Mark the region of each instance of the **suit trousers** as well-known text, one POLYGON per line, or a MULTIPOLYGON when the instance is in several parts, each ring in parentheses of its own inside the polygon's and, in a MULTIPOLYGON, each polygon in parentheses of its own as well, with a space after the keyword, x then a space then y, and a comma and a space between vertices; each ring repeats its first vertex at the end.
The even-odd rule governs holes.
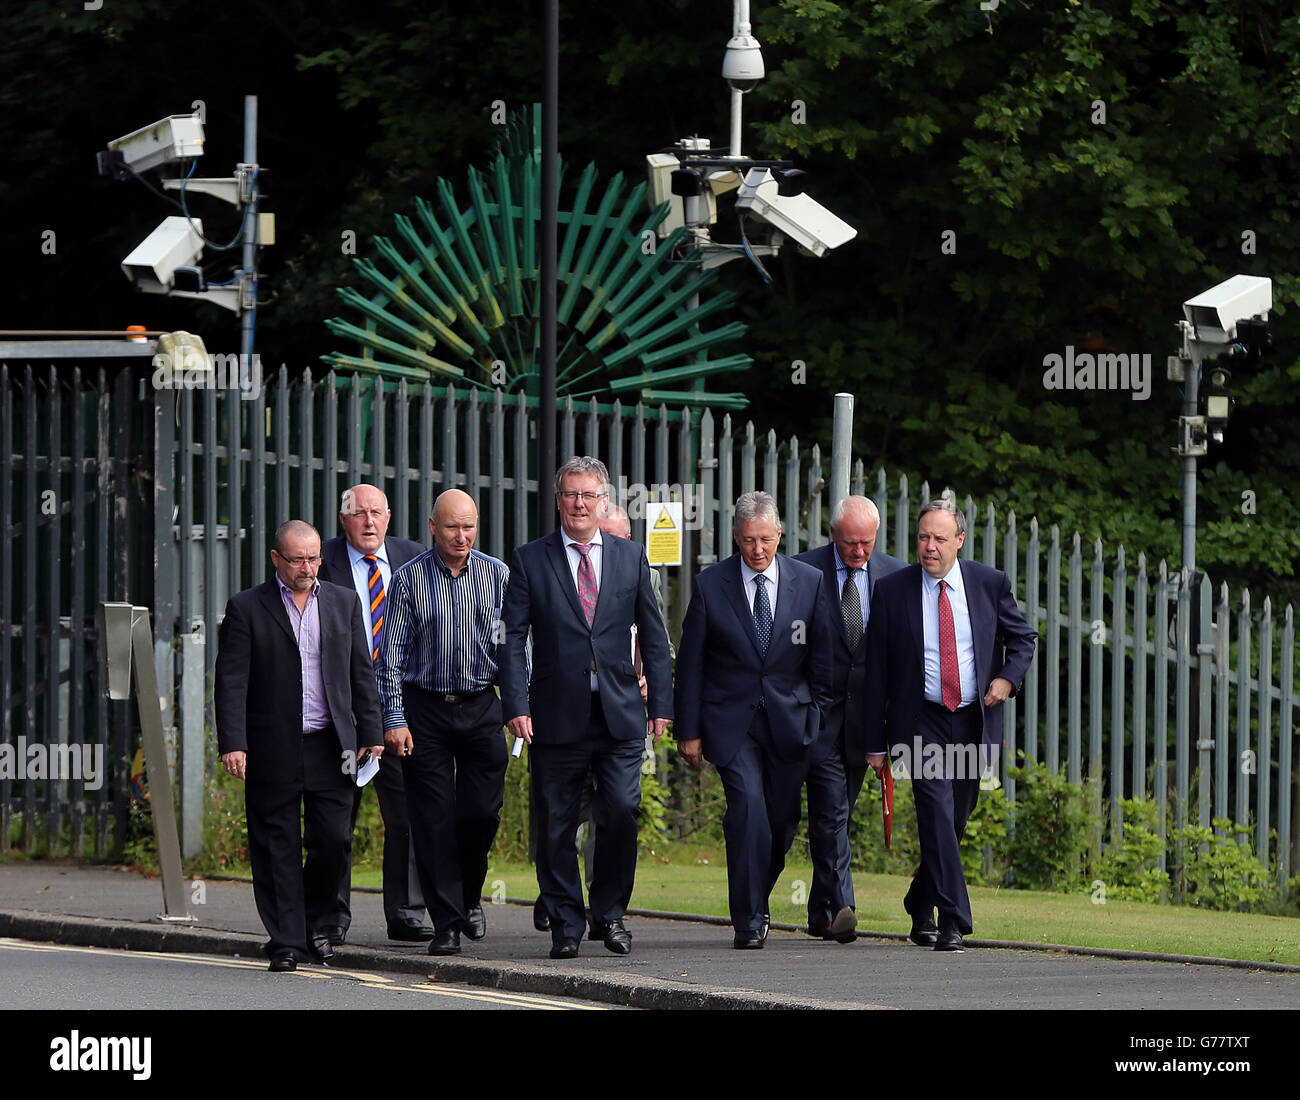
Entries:
POLYGON ((808 897, 808 925, 812 929, 826 928, 841 908, 855 908, 855 898, 850 868, 851 856, 848 834, 851 806, 843 749, 838 742, 809 768, 806 781, 808 802, 808 831, 810 856, 813 867, 812 881, 808 897))
MULTIPOLYGON (((384 831, 382 863, 383 908, 388 925, 423 921, 424 908, 413 847, 410 842, 410 825, 407 810, 402 760, 395 752, 386 751, 380 758, 379 770, 371 782, 378 800, 384 831)), ((345 930, 351 925, 350 898, 351 862, 339 883, 338 920, 333 922, 345 930)), ((354 835, 359 811, 366 788, 357 788, 351 820, 354 835)))
POLYGON ((587 736, 580 742, 547 745, 534 742, 530 749, 537 800, 538 841, 536 866, 540 895, 551 921, 552 940, 582 939, 587 930, 575 839, 586 777, 590 771, 596 784, 590 814, 596 837, 588 899, 593 921, 604 922, 622 918, 630 901, 635 879, 643 738, 619 740, 610 735, 598 696, 593 695, 587 736))
POLYGON ((436 932, 460 929, 469 908, 479 905, 488 864, 488 853, 497 832, 503 800, 507 757, 499 697, 491 690, 456 704, 408 683, 403 686, 403 702, 413 741, 413 752, 402 760, 412 841, 422 894, 436 932))
POLYGON ((303 736, 299 770, 294 774, 276 775, 271 782, 249 784, 244 792, 256 907, 270 937, 266 952, 293 951, 300 961, 311 961, 307 938, 318 927, 331 923, 336 911, 338 882, 350 859, 354 778, 345 772, 341 761, 338 737, 332 725, 303 736))
POLYGON ((966 824, 977 803, 980 777, 977 766, 971 775, 965 774, 966 753, 947 754, 947 746, 980 746, 981 722, 978 702, 951 712, 936 703, 922 703, 919 726, 922 748, 922 761, 912 761, 913 790, 922 860, 903 903, 907 912, 914 917, 928 918, 937 908, 939 929, 969 935, 972 931, 972 916, 959 846, 966 824), (930 755, 929 745, 935 745, 944 756, 939 776, 926 777, 925 758, 930 755))
POLYGON ((794 764, 780 760, 773 751, 766 709, 757 708, 750 728, 736 755, 717 769, 723 782, 727 806, 723 821, 728 873, 729 908, 733 926, 737 931, 758 931, 769 909, 769 896, 784 868, 786 857, 800 819, 800 794, 808 766, 806 758, 794 764))

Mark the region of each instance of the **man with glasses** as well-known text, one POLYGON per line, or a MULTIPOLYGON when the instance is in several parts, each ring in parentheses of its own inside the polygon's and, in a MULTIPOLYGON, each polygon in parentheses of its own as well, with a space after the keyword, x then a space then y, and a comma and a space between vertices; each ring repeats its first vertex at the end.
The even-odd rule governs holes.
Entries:
MULTIPOLYGON (((345 534, 324 542, 319 579, 356 590, 373 657, 384 641, 385 612, 394 571, 425 551, 420 543, 387 535, 391 513, 386 495, 376 485, 360 484, 343 491, 338 521, 345 534)), ((413 851, 401 764, 394 753, 382 758, 373 783, 384 827, 382 866, 383 906, 389 939, 418 943, 432 938, 433 930, 423 923, 424 905, 413 851)), ((350 861, 339 883, 337 913, 322 930, 336 946, 343 943, 351 922, 350 899, 351 869, 350 861)), ((365 788, 357 788, 352 819, 354 829, 365 788)))
POLYGON ((299 961, 327 961, 334 953, 321 927, 335 911, 338 881, 350 855, 353 790, 359 758, 384 753, 380 713, 370 650, 358 602, 352 590, 317 580, 321 537, 312 525, 292 519, 277 528, 271 557, 276 576, 229 599, 220 629, 215 674, 215 705, 219 750, 224 770, 245 782, 245 801, 255 901, 270 938, 266 948, 272 972, 293 971, 299 961))
POLYGON ((799 554, 795 558, 820 569, 834 609, 833 689, 824 727, 813 747, 807 780, 808 831, 813 877, 808 897, 808 935, 844 943, 854 942, 857 923, 847 827, 867 772, 863 702, 867 631, 876 580, 905 567, 905 563, 875 548, 880 516, 875 504, 865 496, 848 496, 832 506, 829 544, 799 554))
POLYGON ((667 635, 655 601, 645 549, 625 539, 603 536, 599 524, 610 482, 604 464, 589 456, 569 458, 556 473, 555 486, 561 529, 515 550, 504 605, 505 650, 501 662, 501 699, 511 733, 529 744, 537 798, 539 888, 553 940, 551 958, 573 959, 588 928, 574 839, 585 778, 593 770, 596 782, 592 813, 596 842, 589 898, 591 913, 590 935, 615 954, 628 954, 632 938, 622 922, 634 884, 641 761, 646 734, 657 740, 671 720, 671 665, 667 635), (643 704, 630 648, 630 630, 636 625, 648 694, 643 704), (531 680, 524 646, 531 627, 533 642, 531 680))

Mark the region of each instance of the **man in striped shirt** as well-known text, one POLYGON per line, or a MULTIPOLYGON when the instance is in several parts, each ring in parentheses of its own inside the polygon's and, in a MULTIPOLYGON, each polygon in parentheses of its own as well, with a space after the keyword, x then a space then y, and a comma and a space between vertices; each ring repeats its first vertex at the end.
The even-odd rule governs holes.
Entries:
POLYGON ((487 870, 487 855, 499 823, 507 758, 500 701, 495 691, 501 612, 509 571, 505 563, 473 549, 478 527, 477 506, 465 492, 451 488, 438 497, 429 523, 435 546, 393 573, 382 647, 376 666, 386 745, 402 759, 412 838, 422 893, 436 933, 428 948, 430 955, 458 954, 461 931, 477 941, 487 931, 480 897, 487 870))

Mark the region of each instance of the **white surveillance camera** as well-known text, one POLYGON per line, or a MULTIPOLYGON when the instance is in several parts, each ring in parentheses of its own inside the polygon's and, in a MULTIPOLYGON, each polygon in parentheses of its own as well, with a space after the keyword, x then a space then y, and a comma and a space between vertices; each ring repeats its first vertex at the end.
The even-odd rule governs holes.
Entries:
POLYGON ((758 40, 749 34, 737 34, 730 39, 727 45, 722 68, 722 76, 732 89, 743 93, 751 91, 765 75, 764 64, 758 40))
POLYGON ((768 168, 752 168, 739 189, 736 206, 771 224, 775 228, 818 257, 854 238, 858 231, 806 194, 780 195, 778 182, 768 168))
POLYGON ((1266 320, 1272 304, 1271 279, 1257 276, 1236 275, 1185 302, 1183 307, 1186 320, 1194 327, 1196 340, 1208 343, 1230 344, 1237 341, 1237 323, 1256 317, 1266 320))
POLYGON ((169 116, 108 143, 108 151, 120 152, 124 163, 137 174, 165 164, 201 156, 203 152, 204 138, 203 126, 197 114, 169 116))
POLYGON ((202 254, 202 222, 198 219, 188 220, 184 217, 169 216, 121 262, 123 271, 141 290, 153 293, 168 293, 172 290, 174 274, 177 268, 194 267, 202 254))

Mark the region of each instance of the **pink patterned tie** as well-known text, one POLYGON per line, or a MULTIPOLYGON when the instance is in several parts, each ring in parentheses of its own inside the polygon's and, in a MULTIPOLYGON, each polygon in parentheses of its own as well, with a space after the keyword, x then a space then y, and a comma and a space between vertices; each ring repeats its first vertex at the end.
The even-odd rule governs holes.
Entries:
POLYGON ((938 606, 941 695, 943 706, 954 712, 961 704, 962 695, 953 616, 950 602, 946 592, 947 584, 941 580, 939 584, 938 606))
POLYGON ((581 559, 577 573, 577 582, 578 592, 583 611, 589 626, 593 623, 598 596, 598 589, 594 569, 589 556, 593 545, 573 543, 573 547, 579 552, 581 559))

